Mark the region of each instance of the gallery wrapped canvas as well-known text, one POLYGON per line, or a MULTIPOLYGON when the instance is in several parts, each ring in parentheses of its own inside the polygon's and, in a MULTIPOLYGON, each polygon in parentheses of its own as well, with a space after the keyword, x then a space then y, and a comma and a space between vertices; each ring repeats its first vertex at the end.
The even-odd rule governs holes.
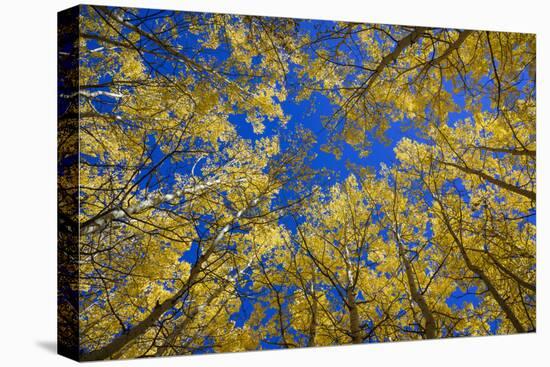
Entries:
POLYGON ((58 353, 80 361, 104 360, 405 341, 534 332, 536 328, 536 133, 536 35, 420 26, 373 24, 81 5, 58 14, 58 353))

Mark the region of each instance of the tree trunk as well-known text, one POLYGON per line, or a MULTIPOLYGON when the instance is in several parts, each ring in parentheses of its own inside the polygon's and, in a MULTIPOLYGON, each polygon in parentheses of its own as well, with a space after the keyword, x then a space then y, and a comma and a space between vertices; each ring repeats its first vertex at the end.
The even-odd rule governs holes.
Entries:
POLYGON ((347 307, 349 311, 350 325, 350 332, 353 345, 354 344, 361 344, 362 342, 361 330, 360 327, 358 310, 357 305, 355 299, 356 296, 354 291, 350 288, 348 288, 347 293, 347 307))
POLYGON ((420 293, 409 261, 404 254, 404 250, 399 237, 396 233, 399 249, 399 255, 404 266, 410 293, 413 300, 419 307, 424 318, 425 322, 424 328, 425 330, 425 335, 427 339, 433 339, 437 337, 436 326, 436 322, 432 312, 424 298, 423 294, 420 293))
POLYGON ((172 331, 165 340, 163 344, 156 350, 155 356, 161 356, 165 355, 168 350, 173 347, 175 341, 185 330, 189 324, 194 319, 201 309, 210 305, 214 299, 218 297, 225 288, 226 287, 220 286, 215 292, 210 295, 204 304, 200 305, 195 304, 183 321, 176 325, 172 331))
POLYGON ((311 314, 311 318, 308 331, 309 337, 307 346, 310 347, 315 346, 315 342, 317 327, 317 315, 318 311, 317 296, 314 290, 313 289, 313 284, 312 287, 312 297, 311 314))
POLYGON ((445 224, 455 243, 459 248, 460 252, 467 267, 471 271, 482 280, 487 289, 499 305, 511 323, 518 332, 523 333, 526 331, 519 320, 516 316, 513 311, 495 287, 492 282, 482 269, 474 265, 471 261, 464 247, 462 242, 457 235, 451 225, 448 217, 444 211, 442 203, 436 198, 441 210, 445 224))

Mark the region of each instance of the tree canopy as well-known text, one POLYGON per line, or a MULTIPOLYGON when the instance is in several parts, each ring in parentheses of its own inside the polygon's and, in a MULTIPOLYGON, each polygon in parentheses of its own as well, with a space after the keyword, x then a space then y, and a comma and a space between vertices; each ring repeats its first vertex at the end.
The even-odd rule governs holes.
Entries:
MULTIPOLYGON (((80 360, 129 358, 517 333, 535 331, 536 289, 536 138, 535 35, 527 34, 121 8, 80 6, 75 39, 58 53, 64 74, 78 85, 61 80, 59 123, 59 219, 63 255, 73 259, 77 268, 61 267, 59 276, 76 277, 69 289, 61 289, 63 324, 61 338, 77 332, 80 360), (79 316, 76 330, 68 321, 74 313, 79 316), (78 302, 62 301, 69 291, 78 302), (75 244, 67 239, 78 232, 75 244)), ((75 27, 60 27, 60 39, 74 31, 75 27)))

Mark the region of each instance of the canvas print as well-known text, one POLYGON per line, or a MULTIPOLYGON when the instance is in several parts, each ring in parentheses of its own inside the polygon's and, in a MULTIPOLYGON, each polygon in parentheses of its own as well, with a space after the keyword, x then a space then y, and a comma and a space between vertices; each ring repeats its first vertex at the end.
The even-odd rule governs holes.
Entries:
POLYGON ((81 5, 59 13, 58 150, 58 347, 61 354, 80 361, 105 360, 422 340, 535 332, 536 328, 536 37, 530 34, 406 25, 376 24, 81 5))

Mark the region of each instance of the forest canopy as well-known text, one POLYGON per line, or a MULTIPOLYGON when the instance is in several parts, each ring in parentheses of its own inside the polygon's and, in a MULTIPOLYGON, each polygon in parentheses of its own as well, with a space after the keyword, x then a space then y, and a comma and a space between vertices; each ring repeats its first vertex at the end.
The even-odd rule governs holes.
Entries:
POLYGON ((75 278, 70 287, 60 290, 60 341, 77 334, 80 360, 132 358, 532 332, 536 330, 536 62, 535 35, 498 32, 91 6, 80 6, 77 27, 60 25, 60 39, 75 39, 60 44, 59 59, 67 79, 59 82, 59 232, 62 256, 77 264, 77 269, 60 267, 59 277, 75 278), (79 233, 75 244, 63 236, 79 233), (77 326, 69 323, 77 315, 77 326))

